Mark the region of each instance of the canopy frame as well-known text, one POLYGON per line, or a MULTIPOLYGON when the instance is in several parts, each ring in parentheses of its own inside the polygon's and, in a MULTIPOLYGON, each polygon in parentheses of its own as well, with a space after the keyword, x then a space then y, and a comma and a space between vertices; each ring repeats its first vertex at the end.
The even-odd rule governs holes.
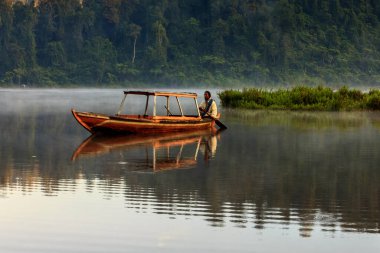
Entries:
POLYGON ((141 95, 146 96, 146 101, 145 105, 144 116, 147 116, 147 113, 149 105, 149 100, 150 96, 153 96, 153 117, 156 117, 157 111, 157 96, 166 97, 166 105, 165 107, 167 111, 167 116, 171 116, 171 114, 169 110, 169 98, 171 97, 175 97, 178 105, 179 110, 181 114, 180 117, 185 117, 182 106, 180 102, 179 98, 183 97, 186 98, 193 98, 196 107, 197 117, 201 117, 201 116, 198 105, 197 98, 197 93, 183 92, 166 92, 146 91, 124 91, 124 96, 118 110, 116 115, 121 115, 121 113, 125 103, 127 95, 131 94, 132 95, 141 95))

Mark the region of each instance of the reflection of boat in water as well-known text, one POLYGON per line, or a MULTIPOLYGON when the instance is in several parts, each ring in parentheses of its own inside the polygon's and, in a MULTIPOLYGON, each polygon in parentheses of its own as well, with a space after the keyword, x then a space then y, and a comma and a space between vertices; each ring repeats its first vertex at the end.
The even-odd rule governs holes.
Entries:
POLYGON ((196 93, 160 92, 134 91, 125 91, 123 99, 116 115, 111 116, 102 114, 85 112, 78 112, 72 109, 72 113, 79 124, 92 133, 102 132, 121 133, 154 133, 177 132, 212 129, 219 117, 211 119, 210 117, 202 118, 198 106, 196 93), (146 97, 145 109, 142 114, 122 114, 127 96, 137 95, 146 97), (194 113, 185 113, 180 101, 180 99, 193 101, 194 113), (180 113, 178 114, 170 110, 170 101, 175 99, 180 113), (151 115, 148 115, 150 97, 153 98, 153 110, 151 115), (165 108, 165 115, 159 115, 158 110, 158 106, 165 108), (157 104, 157 98, 163 98, 166 104, 157 104))
POLYGON ((154 172, 174 169, 189 168, 194 167, 197 163, 197 159, 200 153, 203 154, 204 160, 208 160, 216 154, 218 131, 204 130, 201 131, 155 135, 93 135, 83 141, 81 145, 77 148, 72 157, 72 161, 80 158, 89 157, 94 157, 111 153, 115 151, 121 151, 126 152, 136 150, 138 155, 134 155, 132 161, 127 161, 128 164, 132 166, 135 164, 142 165, 146 169, 153 169, 154 172))

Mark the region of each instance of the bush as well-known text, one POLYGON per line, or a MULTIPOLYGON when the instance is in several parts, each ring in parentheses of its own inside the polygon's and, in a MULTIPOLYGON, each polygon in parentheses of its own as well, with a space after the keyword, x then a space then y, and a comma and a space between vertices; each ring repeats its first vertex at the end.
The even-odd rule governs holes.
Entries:
POLYGON ((375 93, 370 93, 367 100, 366 107, 371 110, 380 110, 380 92, 373 92, 375 93))
POLYGON ((372 90, 367 94, 360 91, 361 90, 350 89, 345 86, 334 92, 331 88, 320 86, 312 88, 312 87, 299 86, 288 90, 278 89, 280 90, 271 91, 253 88, 240 90, 230 90, 224 91, 218 94, 222 102, 222 105, 228 107, 235 107, 255 109, 261 108, 278 109, 303 110, 323 110, 328 111, 351 110, 360 110, 365 109, 376 110, 380 110, 380 90, 372 90))

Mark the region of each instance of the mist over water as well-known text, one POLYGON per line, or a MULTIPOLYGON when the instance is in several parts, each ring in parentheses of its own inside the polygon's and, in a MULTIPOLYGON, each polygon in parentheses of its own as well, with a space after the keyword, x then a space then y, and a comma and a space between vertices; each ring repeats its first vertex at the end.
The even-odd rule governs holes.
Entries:
MULTIPOLYGON (((115 114, 122 98, 122 89, 108 90, 10 90, 0 90, 0 128, 0 231, 0 252, 186 252, 232 252, 250 252, 254 249, 260 252, 316 252, 356 252, 361 249, 371 253, 380 251, 380 167, 380 114, 376 112, 314 112, 250 111, 221 109, 222 120, 230 129, 216 135, 208 132, 153 137, 93 138, 72 117, 70 109, 115 114)), ((132 100, 128 107, 138 106, 139 101, 132 100)), ((200 101, 204 90, 197 90, 200 101)))

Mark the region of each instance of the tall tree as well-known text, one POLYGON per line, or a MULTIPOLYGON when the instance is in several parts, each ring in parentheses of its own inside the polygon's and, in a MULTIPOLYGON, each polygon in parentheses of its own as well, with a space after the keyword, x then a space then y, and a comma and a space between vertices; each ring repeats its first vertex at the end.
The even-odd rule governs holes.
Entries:
POLYGON ((132 64, 134 64, 136 55, 136 46, 137 40, 139 36, 141 31, 141 27, 138 25, 132 23, 132 24, 129 25, 129 34, 133 39, 133 49, 132 60, 132 64))
POLYGON ((9 51, 13 21, 13 12, 10 1, 0 0, 0 59, 1 57, 0 66, 0 74, 3 74, 10 69, 10 67, 11 55, 9 55, 9 51))

